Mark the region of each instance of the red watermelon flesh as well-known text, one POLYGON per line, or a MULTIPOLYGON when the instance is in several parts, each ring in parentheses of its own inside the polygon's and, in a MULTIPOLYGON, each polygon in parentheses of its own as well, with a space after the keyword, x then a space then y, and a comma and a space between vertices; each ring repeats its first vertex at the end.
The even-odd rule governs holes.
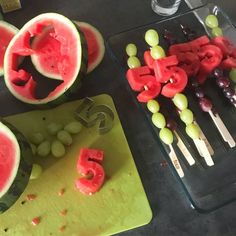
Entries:
POLYGON ((11 40, 18 31, 19 30, 12 25, 4 21, 0 21, 0 76, 3 75, 3 64, 5 52, 8 45, 11 40))
POLYGON ((89 73, 95 69, 101 62, 104 56, 105 50, 104 42, 103 38, 101 34, 95 27, 90 24, 83 22, 76 22, 76 23, 80 28, 83 33, 84 33, 88 47, 88 64, 87 73, 89 73))
POLYGON ((8 189, 11 185, 16 175, 16 172, 18 168, 19 162, 19 146, 16 139, 10 133, 10 132, 6 126, 1 126, 0 129, 0 197, 5 194, 8 189))

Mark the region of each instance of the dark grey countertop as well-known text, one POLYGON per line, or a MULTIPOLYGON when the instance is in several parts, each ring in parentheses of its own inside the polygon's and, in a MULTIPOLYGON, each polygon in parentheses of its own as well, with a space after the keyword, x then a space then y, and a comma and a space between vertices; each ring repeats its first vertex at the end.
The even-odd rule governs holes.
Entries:
MULTIPOLYGON (((164 236, 168 235, 187 236, 207 236, 221 236, 223 235, 232 236, 236 235, 236 202, 221 208, 213 212, 206 214, 201 214, 191 208, 190 203, 180 185, 168 167, 162 167, 161 164, 163 160, 162 154, 155 142, 154 138, 149 126, 144 120, 144 115, 135 104, 129 92, 122 85, 119 81, 120 73, 118 66, 111 59, 107 52, 101 66, 95 72, 91 74, 83 85, 80 96, 92 96, 97 94, 106 93, 110 94, 113 98, 116 106, 132 152, 153 212, 153 219, 148 225, 118 234, 121 235, 145 235, 149 236, 156 235, 164 236)), ((27 21, 39 13, 52 11, 61 13, 72 19, 88 22, 97 27, 102 33, 106 39, 111 35, 127 29, 153 22, 161 18, 151 11, 150 0, 74 0, 52 0, 48 1, 44 0, 25 0, 23 9, 19 11, 5 15, 5 19, 19 27, 27 21)), ((25 106, 17 102, 6 93, 2 92, 0 95, 0 107, 4 107, 1 115, 12 114, 26 110, 25 106), (9 106, 4 105, 7 100, 9 106)), ((233 0, 216 1, 230 16, 236 25, 236 2, 233 0)), ((186 9, 182 5, 181 10, 186 9)))

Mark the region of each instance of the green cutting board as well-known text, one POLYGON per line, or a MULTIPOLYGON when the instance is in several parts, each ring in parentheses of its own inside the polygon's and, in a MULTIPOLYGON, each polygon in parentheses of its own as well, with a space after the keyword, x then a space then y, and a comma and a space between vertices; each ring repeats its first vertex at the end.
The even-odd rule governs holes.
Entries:
MULTIPOLYGON (((36 163, 40 163, 44 170, 42 175, 37 180, 31 180, 25 191, 15 205, 6 212, 0 216, 0 235, 28 236, 29 235, 37 236, 56 235, 62 234, 70 236, 83 236, 110 235, 147 224, 152 219, 152 213, 126 139, 113 102, 111 97, 107 95, 100 95, 92 98, 98 104, 106 104, 112 109, 115 115, 114 124, 113 128, 106 134, 100 135, 98 131, 98 124, 89 128, 83 127, 82 131, 77 135, 73 135, 73 144, 68 148, 65 157, 58 159, 51 156, 46 158, 34 157, 36 163), (104 169, 107 177, 103 186, 100 191, 91 196, 86 196, 75 189, 74 183, 77 178, 81 177, 76 170, 76 164, 79 152, 84 147, 104 150, 105 154, 103 164, 104 169), (27 194, 36 194, 37 198, 31 201, 24 202, 27 194), (32 219, 39 216, 41 220, 39 225, 35 226, 31 224, 32 219), (61 197, 57 193, 64 187, 65 192, 61 197), (60 213, 63 209, 67 209, 67 214, 63 216, 60 213), (62 233, 59 229, 64 225, 66 226, 62 233)), ((58 122, 65 124, 74 119, 74 111, 81 104, 82 100, 78 100, 64 104, 54 109, 46 110, 33 111, 5 118, 20 130, 27 138, 34 132, 40 132, 47 136, 46 125, 51 122, 58 122)))

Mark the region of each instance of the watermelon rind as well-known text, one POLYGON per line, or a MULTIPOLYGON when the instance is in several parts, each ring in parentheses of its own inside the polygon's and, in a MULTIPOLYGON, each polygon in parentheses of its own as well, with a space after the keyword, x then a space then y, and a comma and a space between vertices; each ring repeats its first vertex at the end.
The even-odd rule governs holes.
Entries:
MULTIPOLYGON (((9 32, 14 34, 14 35, 18 33, 19 29, 17 28, 13 25, 7 22, 0 19, 0 27, 2 27, 9 31, 9 32)), ((3 65, 0 65, 0 76, 2 76, 4 74, 3 65)), ((5 36, 1 34, 0 37, 2 38, 5 36)), ((1 44, 0 46, 2 46, 1 44)))
POLYGON ((105 47, 104 40, 102 35, 98 29, 92 25, 86 22, 76 21, 75 22, 81 29, 81 31, 83 27, 86 28, 87 28, 93 32, 94 36, 96 39, 99 46, 98 49, 98 55, 95 61, 91 63, 89 63, 89 58, 88 60, 88 64, 87 73, 89 73, 93 71, 101 62, 103 59, 105 52, 105 47))
POLYGON ((4 212, 10 208, 19 198, 24 191, 28 183, 30 176, 32 168, 32 158, 33 156, 30 144, 27 141, 27 140, 22 133, 18 131, 15 127, 1 118, 0 119, 0 130, 10 137, 16 149, 16 155, 17 159, 15 165, 13 169, 13 174, 4 190, 0 194, 0 214, 4 212))
POLYGON ((5 74, 4 77, 5 83, 10 92, 18 99, 23 102, 29 104, 36 105, 40 105, 40 107, 45 108, 57 106, 70 99, 72 95, 78 94, 79 89, 81 81, 86 74, 87 68, 87 48, 86 41, 82 32, 75 25, 75 24, 66 17, 60 14, 56 13, 44 13, 39 15, 32 19, 23 26, 18 33, 11 41, 6 51, 4 59, 4 70, 5 74), (68 26, 73 33, 76 37, 78 41, 78 47, 75 49, 78 57, 79 58, 77 66, 75 69, 74 78, 72 78, 66 87, 54 96, 50 96, 50 93, 46 98, 38 99, 37 98, 31 99, 26 98, 28 97, 23 96, 15 91, 10 80, 9 74, 5 72, 9 69, 9 59, 11 51, 15 43, 19 37, 23 36, 26 31, 32 26, 37 23, 45 20, 46 19, 62 22, 61 23, 68 26))

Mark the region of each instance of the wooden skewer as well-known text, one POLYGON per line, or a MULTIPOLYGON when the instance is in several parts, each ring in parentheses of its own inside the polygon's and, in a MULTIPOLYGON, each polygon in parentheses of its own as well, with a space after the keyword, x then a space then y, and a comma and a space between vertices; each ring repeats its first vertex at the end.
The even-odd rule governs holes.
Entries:
POLYGON ((201 139, 195 139, 194 142, 197 148, 201 150, 201 155, 204 159, 207 165, 210 166, 214 165, 214 162, 210 154, 205 142, 201 139))
POLYGON ((214 151, 208 141, 204 134, 195 120, 194 123, 198 126, 200 130, 200 134, 199 139, 195 139, 193 140, 197 148, 199 153, 204 159, 207 165, 210 166, 214 165, 214 162, 211 156, 214 151))
POLYGON ((208 113, 209 113, 217 128, 224 140, 224 141, 228 143, 231 148, 234 147, 235 147, 236 144, 233 138, 226 127, 222 120, 218 114, 219 113, 213 113, 211 109, 208 113))
POLYGON ((177 145, 185 158, 189 164, 191 166, 195 164, 195 161, 193 157, 184 143, 176 131, 173 131, 175 135, 177 138, 177 145))
MULTIPOLYGON (((232 99, 236 100, 236 95, 235 95, 231 97, 234 98, 232 99)), ((233 103, 233 106, 236 107, 236 103, 233 103)))
POLYGON ((199 127, 200 131, 200 139, 204 141, 209 152, 212 157, 214 155, 214 151, 211 145, 205 135, 200 127, 196 121, 193 122, 199 127))
POLYGON ((175 168, 177 172, 181 179, 182 178, 184 177, 184 173, 182 168, 180 164, 176 154, 172 145, 170 145, 172 144, 168 145, 170 149, 169 156, 173 165, 175 168))

